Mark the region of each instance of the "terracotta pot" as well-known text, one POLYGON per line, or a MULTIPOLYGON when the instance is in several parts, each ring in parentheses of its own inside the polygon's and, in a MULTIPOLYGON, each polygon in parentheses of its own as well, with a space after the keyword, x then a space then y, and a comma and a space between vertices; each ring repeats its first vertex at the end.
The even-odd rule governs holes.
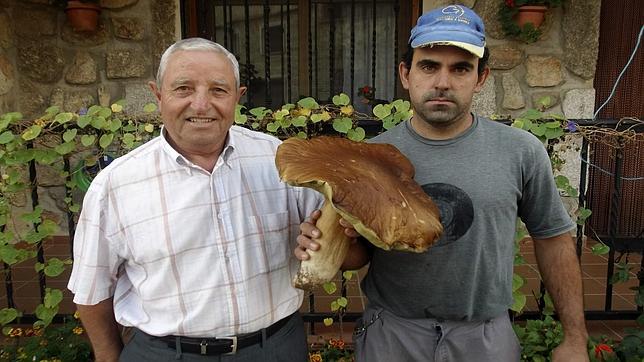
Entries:
POLYGON ((546 6, 534 5, 536 6, 521 6, 518 8, 518 12, 515 19, 518 26, 522 28, 526 23, 532 23, 535 28, 538 28, 542 23, 544 19, 547 8, 546 6))
POLYGON ((67 18, 74 31, 83 32, 91 32, 96 30, 98 22, 98 18, 101 10, 100 6, 94 3, 83 2, 79 1, 69 1, 65 10, 67 18))

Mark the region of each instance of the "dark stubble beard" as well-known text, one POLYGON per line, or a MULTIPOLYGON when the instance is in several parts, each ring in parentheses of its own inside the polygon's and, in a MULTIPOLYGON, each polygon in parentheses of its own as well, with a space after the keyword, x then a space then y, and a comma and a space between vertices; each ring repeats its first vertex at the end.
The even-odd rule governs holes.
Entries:
POLYGON ((444 91, 431 91, 424 94, 420 104, 414 104, 414 111, 418 118, 432 127, 439 127, 441 128, 450 126, 459 120, 465 114, 469 113, 469 105, 463 104, 448 92, 444 91), (450 105, 438 105, 430 106, 425 103, 429 101, 438 98, 452 102, 454 102, 450 105))

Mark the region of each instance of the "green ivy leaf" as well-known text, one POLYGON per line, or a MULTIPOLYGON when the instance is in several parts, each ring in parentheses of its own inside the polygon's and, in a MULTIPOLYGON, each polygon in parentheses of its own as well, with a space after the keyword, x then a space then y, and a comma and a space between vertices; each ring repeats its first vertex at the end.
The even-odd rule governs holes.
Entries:
POLYGON ((112 119, 109 126, 109 130, 112 132, 117 132, 122 126, 122 122, 120 119, 116 118, 114 119, 112 119))
POLYGON ((308 137, 307 133, 302 131, 301 131, 297 133, 295 137, 296 137, 300 139, 307 139, 308 137))
POLYGON ((65 268, 65 265, 60 259, 56 258, 50 258, 52 259, 48 260, 47 264, 44 269, 44 272, 46 276, 51 277, 55 277, 60 275, 64 272, 65 268))
MULTIPOLYGON (((298 116, 292 119, 292 124, 297 127, 305 127, 307 122, 307 117, 303 116, 298 116)), ((310 117, 313 118, 313 117, 315 114, 310 117)))
POLYGON ((135 141, 135 137, 133 134, 129 133, 125 133, 122 137, 122 141, 126 148, 133 148, 134 143, 135 141))
POLYGON ((68 130, 64 132, 62 137, 65 142, 69 142, 73 140, 77 134, 78 130, 75 128, 71 129, 68 129, 68 130))
POLYGON ((337 287, 335 283, 333 282, 327 282, 322 285, 322 286, 324 290, 327 294, 332 294, 336 292, 337 291, 337 287))
POLYGON ((265 117, 266 113, 266 108, 264 107, 256 107, 249 110, 249 113, 257 118, 258 121, 260 121, 265 117))
POLYGON ((581 225, 583 225, 587 219, 587 218, 591 216, 592 212, 592 211, 586 208, 580 207, 577 211, 577 223, 581 225))
POLYGON ((104 117, 100 116, 95 116, 97 117, 92 117, 91 122, 90 121, 91 126, 95 128, 96 129, 103 129, 107 124, 106 120, 104 117))
POLYGON ((515 291, 519 290, 524 284, 525 282, 524 278, 518 274, 514 273, 513 275, 512 286, 512 290, 515 291))
POLYGON ((98 116, 103 118, 106 119, 107 119, 112 116, 112 112, 111 108, 107 107, 101 107, 99 111, 98 112, 98 116))
POLYGON ((334 321, 333 322, 333 318, 326 318, 323 320, 323 324, 328 327, 332 325, 334 321))
POLYGON ((241 125, 246 123, 248 118, 247 116, 241 113, 242 110, 247 108, 239 104, 237 104, 235 110, 235 121, 234 119, 235 124, 237 124, 241 125))
POLYGON ((21 136, 23 139, 28 141, 31 140, 35 139, 41 133, 42 129, 43 128, 37 125, 33 125, 27 129, 21 136))
POLYGON ((12 322, 13 321, 21 315, 21 314, 17 309, 13 308, 3 308, 0 312, 0 325, 4 326, 5 325, 12 322))
POLYGON ((351 128, 353 125, 351 118, 344 117, 343 118, 335 119, 333 122, 333 129, 338 132, 346 134, 351 128))
POLYGON ((360 141, 364 140, 366 134, 363 128, 359 127, 354 128, 356 129, 349 129, 347 133, 347 137, 351 140, 359 142, 360 141))
POLYGON ((521 118, 525 118, 531 120, 537 120, 542 118, 543 117, 543 113, 535 109, 528 109, 527 111, 520 115, 521 118))
POLYGON ((74 118, 74 114, 69 112, 64 112, 66 113, 60 113, 55 116, 54 121, 59 123, 62 124, 66 123, 70 121, 74 118))
POLYGON ((404 100, 400 99, 397 99, 391 104, 396 110, 398 112, 404 113, 409 111, 411 106, 409 101, 404 100))
POLYGON ((15 139, 15 135, 10 131, 6 131, 1 134, 0 135, 0 144, 6 144, 14 140, 15 139))
POLYGON ((43 327, 50 325, 55 315, 57 314, 58 310, 58 306, 56 306, 52 308, 47 308, 44 304, 40 304, 36 309, 35 313, 36 315, 42 322, 43 327))
POLYGON ((143 109, 145 113, 152 113, 156 111, 157 109, 157 105, 154 103, 149 103, 145 105, 143 109))
POLYGON ((36 206, 32 212, 22 214, 20 217, 21 220, 27 223, 38 223, 41 221, 41 217, 43 210, 44 209, 40 206, 36 206))
POLYGON ((513 303, 511 307, 510 308, 511 310, 518 313, 522 311, 526 304, 526 295, 515 291, 514 293, 513 291, 513 303))
POLYGON ((266 128, 269 132, 276 133, 280 126, 279 123, 275 122, 271 122, 266 125, 266 128))
POLYGON ((288 110, 284 110, 283 109, 276 111, 273 115, 275 120, 280 120, 284 119, 285 116, 289 115, 290 112, 288 110))
POLYGON ((1 246, 0 247, 0 257, 4 263, 11 265, 15 264, 18 260, 18 250, 12 245, 3 245, 1 246))
POLYGON ((314 109, 318 109, 319 105, 315 99, 311 97, 307 97, 302 99, 297 102, 298 105, 303 108, 314 109))
POLYGON ((71 141, 72 142, 66 142, 58 145, 54 147, 55 152, 61 155, 65 155, 71 152, 75 149, 75 142, 71 141))
POLYGON ((337 303, 340 307, 345 308, 347 307, 348 303, 348 302, 347 298, 343 297, 341 297, 337 299, 337 303))
POLYGON ((332 97, 332 101, 334 105, 339 106, 345 106, 349 104, 350 103, 350 99, 349 96, 344 93, 340 93, 339 95, 336 95, 332 97))
POLYGON ((353 276, 356 273, 353 271, 347 270, 342 273, 342 275, 346 281, 347 281, 351 280, 353 276))
POLYGON ((34 268, 36 272, 40 272, 40 271, 44 270, 45 266, 45 264, 44 263, 36 262, 34 266, 34 268))
POLYGON ((57 233, 60 229, 59 225, 55 222, 53 220, 47 219, 46 218, 38 227, 38 232, 47 236, 53 235, 57 233))
POLYGON ((81 137, 81 144, 86 147, 88 147, 92 145, 95 141, 96 138, 95 135, 84 135, 82 136, 81 137))
POLYGON ((373 113, 378 119, 383 120, 388 116, 391 114, 391 107, 387 105, 381 104, 377 104, 373 109, 373 113))
POLYGON ((92 120, 92 117, 88 115, 81 115, 77 120, 77 124, 81 129, 87 127, 85 126, 89 125, 92 120))
POLYGON ((331 302, 330 307, 331 311, 336 312, 340 307, 337 301, 337 300, 331 302))
POLYGON ((558 139, 564 135, 564 131, 560 128, 555 128, 557 129, 550 128, 549 129, 547 125, 545 125, 546 129, 544 135, 548 140, 554 139, 558 139))
POLYGON ((101 136, 99 140, 99 146, 104 149, 105 149, 112 143, 114 136, 114 134, 105 134, 101 136))

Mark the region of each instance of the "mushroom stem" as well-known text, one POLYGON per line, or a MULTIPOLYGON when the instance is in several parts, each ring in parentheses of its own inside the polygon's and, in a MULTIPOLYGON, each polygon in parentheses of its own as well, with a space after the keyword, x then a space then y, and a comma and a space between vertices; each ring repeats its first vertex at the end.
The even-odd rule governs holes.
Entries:
POLYGON ((293 285, 297 288, 308 290, 331 280, 335 276, 344 260, 349 248, 351 239, 344 232, 344 228, 339 224, 340 216, 333 207, 331 202, 328 199, 323 206, 321 216, 316 222, 316 226, 321 232, 321 237, 314 240, 321 246, 317 251, 307 250, 310 257, 307 261, 302 261, 300 269, 293 280, 293 285))

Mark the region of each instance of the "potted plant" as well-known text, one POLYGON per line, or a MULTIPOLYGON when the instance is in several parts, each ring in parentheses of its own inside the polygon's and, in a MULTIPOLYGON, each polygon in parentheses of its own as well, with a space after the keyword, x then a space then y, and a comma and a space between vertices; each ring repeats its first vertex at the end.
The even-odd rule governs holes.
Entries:
POLYGON ((64 9, 68 20, 72 28, 78 32, 94 32, 97 28, 99 15, 101 11, 100 0, 56 0, 55 4, 64 9))
POLYGON ((506 35, 520 39, 528 43, 535 42, 541 35, 540 27, 544 20, 546 11, 550 8, 559 6, 564 0, 505 0, 499 11, 499 20, 506 35))

